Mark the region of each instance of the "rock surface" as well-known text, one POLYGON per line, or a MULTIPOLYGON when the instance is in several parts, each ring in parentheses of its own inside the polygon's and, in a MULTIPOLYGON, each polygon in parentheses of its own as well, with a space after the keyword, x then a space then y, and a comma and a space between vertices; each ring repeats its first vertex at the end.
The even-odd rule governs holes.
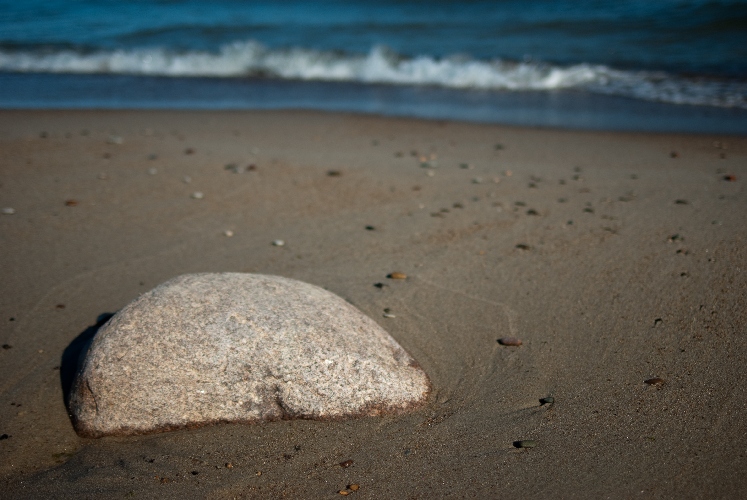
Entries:
POLYGON ((87 437, 149 433, 221 422, 249 422, 290 418, 324 419, 381 414, 414 408, 425 401, 430 387, 427 375, 400 345, 372 320, 339 297, 316 286, 282 277, 237 273, 183 275, 162 284, 125 307, 98 331, 82 361, 70 394, 70 411, 77 434, 87 437))

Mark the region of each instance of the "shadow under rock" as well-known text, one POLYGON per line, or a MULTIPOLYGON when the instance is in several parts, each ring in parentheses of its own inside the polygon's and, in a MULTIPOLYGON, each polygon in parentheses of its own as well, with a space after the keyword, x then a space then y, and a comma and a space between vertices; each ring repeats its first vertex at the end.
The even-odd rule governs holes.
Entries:
POLYGON ((70 394, 75 377, 81 362, 88 350, 94 337, 101 327, 105 325, 114 314, 106 312, 99 315, 95 324, 88 327, 82 332, 67 346, 63 352, 60 367, 60 380, 63 393, 65 406, 69 409, 69 404, 70 394))

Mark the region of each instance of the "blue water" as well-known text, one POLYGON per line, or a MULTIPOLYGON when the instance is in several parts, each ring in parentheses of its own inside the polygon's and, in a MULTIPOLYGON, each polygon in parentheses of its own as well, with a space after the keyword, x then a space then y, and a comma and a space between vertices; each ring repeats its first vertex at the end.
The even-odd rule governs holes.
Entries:
POLYGON ((215 107, 258 108, 255 96, 269 89, 275 107, 294 107, 305 90, 321 98, 303 107, 358 110, 377 109, 388 114, 453 117, 489 121, 546 125, 560 112, 588 114, 587 104, 597 115, 595 128, 605 128, 605 120, 615 123, 615 112, 605 116, 605 102, 611 110, 625 108, 644 109, 638 102, 664 105, 639 125, 629 124, 622 128, 669 129, 651 124, 661 112, 698 121, 704 114, 735 123, 726 127, 737 132, 747 113, 747 1, 620 0, 616 2, 531 0, 453 2, 417 0, 372 2, 334 0, 285 2, 224 0, 137 0, 128 2, 96 0, 0 0, 0 107, 160 107, 154 95, 170 95, 172 99, 161 107, 209 107, 212 94, 215 107), (499 116, 512 96, 522 104, 534 120, 518 120, 499 116), (342 105, 334 100, 342 85, 355 89, 361 103, 342 105), (112 95, 108 89, 127 78, 133 90, 112 95), (408 94, 424 96, 415 111, 401 97, 408 94), (203 91, 212 85, 226 96, 203 91), (29 95, 28 87, 40 89, 38 95, 29 95))

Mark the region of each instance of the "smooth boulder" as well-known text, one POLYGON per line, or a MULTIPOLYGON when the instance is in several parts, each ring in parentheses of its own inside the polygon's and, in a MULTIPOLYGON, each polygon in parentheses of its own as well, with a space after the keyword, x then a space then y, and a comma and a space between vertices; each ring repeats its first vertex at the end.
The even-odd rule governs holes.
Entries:
POLYGON ((407 352, 380 326, 337 295, 313 285, 277 276, 237 273, 181 275, 140 296, 114 316, 98 331, 81 363, 70 393, 70 414, 78 435, 89 437, 140 434, 226 422, 251 422, 289 418, 328 419, 399 412, 422 405, 431 389, 427 375, 407 352))

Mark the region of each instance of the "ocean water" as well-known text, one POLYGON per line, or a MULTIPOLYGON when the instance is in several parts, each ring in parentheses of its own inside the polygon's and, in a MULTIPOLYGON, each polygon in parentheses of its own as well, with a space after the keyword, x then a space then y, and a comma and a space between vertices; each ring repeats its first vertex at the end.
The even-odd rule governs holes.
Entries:
POLYGON ((344 1, 136 0, 126 2, 106 0, 0 0, 0 107, 207 108, 229 109, 299 107, 541 125, 636 129, 747 132, 747 1, 621 0, 612 3, 600 0, 396 1, 344 1))

